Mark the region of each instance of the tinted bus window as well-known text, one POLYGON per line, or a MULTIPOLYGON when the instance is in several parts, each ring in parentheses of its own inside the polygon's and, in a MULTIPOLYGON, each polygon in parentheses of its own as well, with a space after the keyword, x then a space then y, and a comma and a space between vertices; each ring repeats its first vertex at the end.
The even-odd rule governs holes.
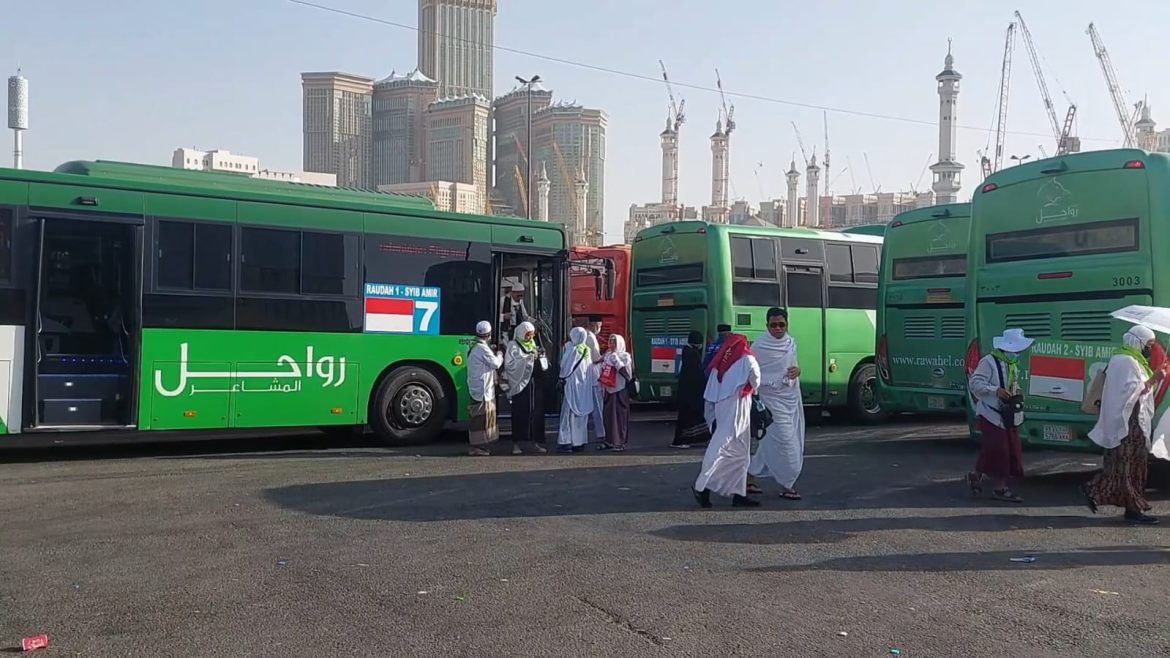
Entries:
POLYGON ((903 258, 893 260, 892 275, 892 280, 903 280, 962 276, 966 274, 967 259, 963 254, 956 256, 903 258))
POLYGON ((854 283, 867 284, 876 284, 878 280, 878 250, 877 246, 859 245, 850 245, 854 279, 854 283))
POLYGON ((777 270, 776 253, 774 241, 770 239, 752 239, 752 251, 754 271, 753 277, 759 279, 775 279, 777 275, 777 270))
POLYGON ((345 243, 344 236, 340 234, 305 232, 302 237, 303 246, 302 269, 302 292, 306 294, 319 294, 340 295, 345 293, 345 243))
POLYGON ((282 293, 299 294, 301 267, 301 235, 299 231, 257 228, 242 228, 241 233, 241 290, 253 292, 282 293))
POLYGON ((1001 233, 988 235, 986 241, 986 257, 988 263, 1040 259, 1079 255, 1086 255, 1135 251, 1138 247, 1138 219, 1133 219, 1120 220, 1073 226, 1001 233))
POLYGON ((637 271, 637 286, 650 286, 698 282, 703 281, 703 266, 700 262, 695 264, 675 265, 644 269, 637 271))
POLYGON ((826 244, 826 251, 831 282, 848 283, 853 283, 853 270, 852 259, 849 245, 839 244, 826 244))
POLYGON ((753 256, 751 242, 750 238, 736 237, 730 238, 731 252, 731 257, 733 269, 733 276, 737 278, 753 278, 753 256))
POLYGON ((159 288, 187 290, 202 290, 231 291, 231 274, 232 226, 225 224, 197 223, 192 222, 158 221, 156 283, 159 288))

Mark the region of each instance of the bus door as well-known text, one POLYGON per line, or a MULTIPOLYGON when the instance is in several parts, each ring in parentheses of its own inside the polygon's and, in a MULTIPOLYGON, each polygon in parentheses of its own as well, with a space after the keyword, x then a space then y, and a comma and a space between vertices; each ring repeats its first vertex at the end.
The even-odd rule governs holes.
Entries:
MULTIPOLYGON (((493 258, 494 278, 500 283, 494 300, 495 314, 495 341, 503 351, 514 338, 514 329, 518 321, 530 321, 536 328, 538 345, 543 351, 549 368, 541 377, 541 403, 546 417, 559 415, 560 403, 557 384, 561 351, 569 330, 566 321, 569 304, 569 275, 567 259, 560 256, 511 253, 496 253, 493 258), (513 293, 518 283, 524 290, 513 293)), ((511 417, 511 407, 505 379, 500 376, 501 387, 497 399, 497 408, 501 417, 511 417)))
POLYGON ((34 357, 29 362, 34 390, 29 425, 39 428, 123 428, 135 425, 140 334, 140 264, 142 260, 142 228, 140 220, 43 218, 39 220, 39 250, 32 350, 34 357))
POLYGON ((801 385, 803 404, 808 405, 824 405, 827 400, 826 382, 828 365, 825 358, 824 267, 819 265, 785 264, 783 268, 785 290, 790 323, 789 330, 798 346, 798 357, 801 370, 801 385))

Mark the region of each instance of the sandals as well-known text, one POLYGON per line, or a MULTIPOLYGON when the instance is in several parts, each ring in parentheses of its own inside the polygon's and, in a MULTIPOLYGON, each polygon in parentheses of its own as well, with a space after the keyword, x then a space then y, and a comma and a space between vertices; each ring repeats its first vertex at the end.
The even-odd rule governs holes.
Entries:
POLYGON ((1022 499, 1008 488, 996 489, 993 493, 993 499, 1003 502, 1016 503, 1023 503, 1022 499))
POLYGON ((1080 486, 1080 490, 1084 498, 1085 505, 1091 513, 1096 514, 1098 510, 1098 507, 1093 497, 1091 488, 1088 483, 1085 483, 1080 486))
POLYGON ((802 496, 795 490, 787 490, 780 493, 779 496, 782 498, 793 501, 798 501, 802 500, 802 496))
POLYGON ((746 485, 746 494, 751 495, 755 495, 762 494, 763 490, 759 486, 753 482, 746 485))
POLYGON ((492 455, 488 450, 478 448, 471 448, 469 451, 469 456, 483 457, 492 455))
POLYGON ((982 485, 982 476, 974 472, 969 472, 966 477, 966 481, 973 495, 981 495, 983 490, 982 485))

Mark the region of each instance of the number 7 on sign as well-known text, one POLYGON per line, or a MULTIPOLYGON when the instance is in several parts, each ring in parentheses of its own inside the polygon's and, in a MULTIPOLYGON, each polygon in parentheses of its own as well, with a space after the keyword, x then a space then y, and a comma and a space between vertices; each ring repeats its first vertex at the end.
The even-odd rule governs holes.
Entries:
POLYGON ((422 333, 429 333, 431 321, 439 306, 438 302, 432 301, 425 301, 417 300, 415 303, 416 307, 423 310, 423 314, 420 320, 418 332, 422 333))

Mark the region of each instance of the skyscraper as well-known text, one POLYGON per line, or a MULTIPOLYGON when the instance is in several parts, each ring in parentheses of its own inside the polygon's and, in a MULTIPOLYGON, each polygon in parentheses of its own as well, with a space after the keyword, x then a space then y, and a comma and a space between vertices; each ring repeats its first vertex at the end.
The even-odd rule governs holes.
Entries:
POLYGON ((494 18, 497 12, 497 0, 419 0, 418 66, 422 73, 439 82, 439 98, 479 95, 489 99, 493 97, 492 75, 494 34, 494 18))
POLYGON ((422 181, 425 169, 426 143, 425 130, 427 108, 437 99, 438 83, 416 70, 402 76, 394 73, 374 84, 372 97, 373 161, 373 180, 375 185, 411 183, 422 181))
POLYGON ((607 116, 603 110, 588 109, 575 105, 558 103, 533 113, 532 163, 547 163, 550 186, 548 220, 571 226, 578 216, 576 197, 579 177, 587 184, 585 234, 576 236, 579 245, 601 245, 604 241, 604 225, 605 165, 607 116))
POLYGON ((494 186, 516 214, 526 216, 525 209, 532 195, 525 192, 531 188, 540 169, 540 160, 534 160, 531 169, 532 181, 524 181, 527 171, 525 158, 528 151, 528 116, 529 104, 534 114, 550 105, 552 101, 552 93, 539 82, 519 87, 493 102, 495 171, 494 186), (520 184, 523 180, 523 190, 520 184))
POLYGON ((305 171, 336 174, 338 186, 373 189, 371 162, 372 144, 371 113, 372 79, 340 72, 302 72, 303 102, 303 167, 305 171))
POLYGON ((936 76, 939 99, 939 161, 929 167, 935 176, 932 185, 937 204, 956 203, 961 185, 961 172, 965 166, 956 160, 957 100, 961 75, 954 67, 954 61, 948 41, 948 52, 944 61, 944 70, 936 76))
POLYGON ((431 104, 426 115, 426 134, 427 135, 425 181, 447 181, 473 184, 479 196, 477 212, 485 213, 488 196, 488 148, 490 105, 488 100, 480 95, 436 101, 431 104))

